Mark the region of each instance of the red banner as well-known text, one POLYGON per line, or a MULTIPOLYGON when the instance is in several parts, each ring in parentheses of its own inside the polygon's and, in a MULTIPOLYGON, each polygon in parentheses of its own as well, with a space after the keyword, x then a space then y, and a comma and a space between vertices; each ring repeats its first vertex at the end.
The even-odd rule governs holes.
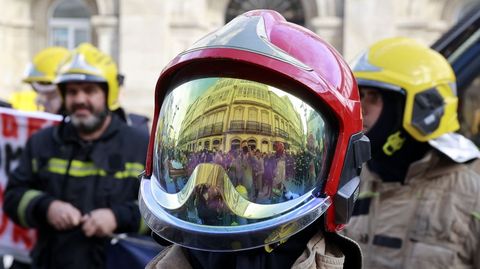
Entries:
POLYGON ((13 255, 16 259, 26 262, 30 262, 29 253, 36 240, 36 231, 32 229, 25 229, 13 223, 3 212, 3 198, 9 175, 17 166, 22 152, 29 137, 36 131, 40 129, 61 122, 62 116, 41 112, 23 112, 11 109, 0 108, 0 204, 0 254, 6 254, 13 255))

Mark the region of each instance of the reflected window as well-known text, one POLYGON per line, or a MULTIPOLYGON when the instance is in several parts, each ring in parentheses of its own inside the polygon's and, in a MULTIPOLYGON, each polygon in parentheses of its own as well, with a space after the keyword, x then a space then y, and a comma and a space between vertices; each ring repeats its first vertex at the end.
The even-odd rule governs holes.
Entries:
POLYGON ((223 118, 224 118, 225 111, 222 111, 216 114, 216 122, 223 122, 223 118))
POLYGON ((269 116, 267 111, 264 110, 261 112, 262 116, 262 122, 265 123, 269 123, 269 116))
POLYGON ((208 124, 213 124, 215 119, 215 115, 214 114, 210 114, 212 115, 209 115, 208 120, 208 124))
POLYGON ((231 141, 231 150, 236 150, 240 148, 240 140, 236 139, 235 139, 231 141))
POLYGON ((208 150, 210 149, 210 140, 209 142, 208 140, 204 142, 204 148, 208 150))
POLYGON ((250 141, 249 139, 247 143, 251 150, 255 150, 257 148, 256 141, 252 139, 250 141))
POLYGON ((236 107, 234 110, 234 119, 237 120, 242 120, 243 116, 243 108, 241 107, 236 107))
POLYGON ((260 152, 261 151, 263 153, 271 152, 269 150, 269 142, 264 140, 263 140, 261 144, 260 152))
POLYGON ((255 108, 249 108, 248 115, 248 120, 251 121, 257 121, 257 109, 255 108))
POLYGON ((49 20, 49 44, 52 46, 61 46, 69 49, 73 49, 82 42, 91 42, 91 28, 90 21, 91 13, 86 4, 81 0, 63 0, 53 7, 52 15, 49 20))

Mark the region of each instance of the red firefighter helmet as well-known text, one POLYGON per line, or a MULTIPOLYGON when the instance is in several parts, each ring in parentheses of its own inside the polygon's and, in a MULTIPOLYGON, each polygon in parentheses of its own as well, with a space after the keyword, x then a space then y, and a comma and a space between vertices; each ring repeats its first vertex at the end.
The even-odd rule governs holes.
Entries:
POLYGON ((264 246, 283 241, 325 215, 324 219, 327 231, 338 231, 349 220, 358 192, 360 168, 370 155, 368 139, 363 135, 360 100, 356 82, 348 66, 335 49, 309 30, 288 22, 277 12, 266 10, 257 10, 245 13, 218 30, 206 36, 170 62, 162 72, 156 85, 154 122, 147 157, 146 170, 141 183, 140 198, 140 210, 151 229, 166 240, 194 249, 221 251, 232 251, 264 246), (283 145, 283 154, 276 154, 277 145, 283 145), (315 140, 312 146, 307 147, 307 137, 315 140), (222 151, 222 155, 213 157, 213 151, 222 151), (238 186, 245 188, 246 192, 239 193, 238 186), (263 154, 254 154, 258 150, 263 154))

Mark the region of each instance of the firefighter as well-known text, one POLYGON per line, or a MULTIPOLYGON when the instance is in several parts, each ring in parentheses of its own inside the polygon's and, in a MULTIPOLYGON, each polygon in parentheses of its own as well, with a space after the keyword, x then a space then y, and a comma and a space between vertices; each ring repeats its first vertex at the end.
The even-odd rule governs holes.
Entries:
POLYGON ((359 242, 364 250, 366 268, 480 268, 480 195, 479 152, 472 142, 453 132, 458 131, 456 85, 455 76, 447 60, 437 52, 410 38, 390 38, 379 41, 368 48, 352 66, 361 92, 364 126, 372 146, 372 158, 362 172, 362 181, 360 197, 353 217, 346 230, 346 234, 359 242))
POLYGON ((369 140, 363 135, 359 93, 353 76, 347 64, 333 47, 305 28, 289 23, 277 11, 257 10, 245 13, 218 30, 206 36, 176 58, 165 68, 158 79, 155 96, 155 113, 145 173, 141 182, 140 209, 147 223, 160 243, 174 243, 156 257, 146 268, 361 268, 361 253, 355 242, 336 233, 348 222, 358 190, 360 168, 369 157, 369 140), (265 174, 286 174, 277 195, 253 195, 262 184, 255 185, 244 177, 253 170, 248 157, 243 157, 249 149, 240 146, 240 141, 253 145, 257 140, 269 152, 263 168, 265 174), (285 154, 298 159, 307 146, 306 141, 310 134, 316 144, 325 145, 311 153, 319 163, 314 166, 316 178, 312 180, 293 166, 285 164, 285 154), (176 189, 165 160, 178 154, 186 155, 181 166, 190 167, 181 190, 176 189), (213 158, 202 158, 201 145, 205 151, 209 151, 213 140, 235 158, 224 165, 216 164, 213 158), (273 154, 278 144, 285 145, 283 155, 273 154), (296 192, 296 199, 287 196, 296 192))
POLYGON ((66 115, 60 125, 43 129, 32 135, 28 141, 17 169, 12 173, 7 186, 3 207, 9 217, 22 226, 36 228, 38 232, 38 239, 31 253, 32 261, 32 268, 105 268, 105 249, 112 233, 136 232, 144 228, 137 204, 137 199, 139 184, 137 176, 144 168, 145 156, 148 140, 147 133, 129 126, 111 111, 118 107, 116 67, 112 59, 89 44, 81 44, 72 53, 60 68, 55 82, 64 100, 63 104, 66 115))

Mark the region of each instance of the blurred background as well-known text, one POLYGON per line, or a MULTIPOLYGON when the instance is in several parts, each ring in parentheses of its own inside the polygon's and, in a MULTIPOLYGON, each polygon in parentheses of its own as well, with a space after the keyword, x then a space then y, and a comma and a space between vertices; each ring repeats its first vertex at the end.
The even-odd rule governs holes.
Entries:
POLYGON ((153 94, 156 81, 163 67, 177 54, 188 47, 199 38, 227 22, 239 14, 251 9, 266 8, 277 10, 290 21, 307 27, 335 46, 340 53, 348 60, 352 60, 362 49, 381 38, 393 36, 406 36, 415 38, 426 44, 430 45, 471 10, 480 7, 480 0, 185 0, 179 1, 167 0, 0 0, 0 6, 4 13, 0 18, 0 99, 7 100, 12 93, 28 89, 30 85, 22 84, 21 79, 26 66, 36 53, 47 46, 62 46, 72 49, 81 42, 90 42, 112 56, 117 62, 120 71, 125 77, 120 102, 128 111, 140 113, 150 117, 153 113, 153 94))

